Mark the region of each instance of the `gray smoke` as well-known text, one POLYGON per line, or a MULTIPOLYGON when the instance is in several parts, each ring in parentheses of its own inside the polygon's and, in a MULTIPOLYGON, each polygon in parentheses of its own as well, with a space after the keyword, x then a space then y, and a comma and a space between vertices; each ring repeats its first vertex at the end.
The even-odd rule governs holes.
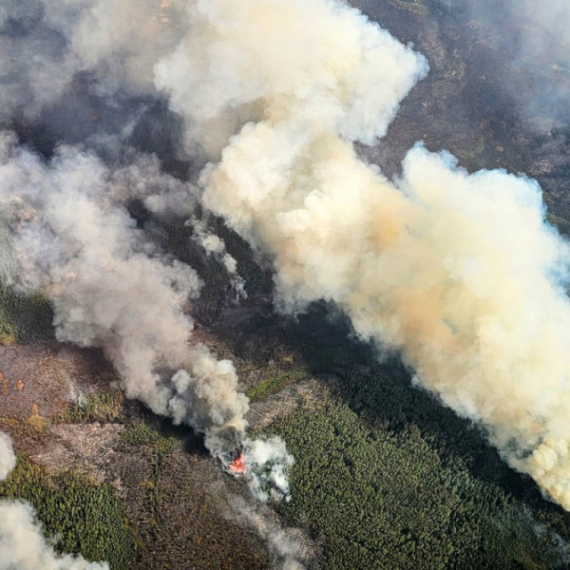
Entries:
POLYGON ((243 437, 246 423, 243 417, 248 408, 247 399, 237 391, 237 377, 230 361, 217 361, 203 344, 189 344, 193 326, 192 319, 183 312, 184 303, 199 293, 201 282, 193 269, 161 253, 135 225, 118 200, 137 195, 163 213, 180 201, 184 189, 182 185, 159 173, 157 164, 150 159, 113 173, 95 157, 72 148, 62 148, 48 165, 37 156, 16 146, 11 133, 3 133, 0 142, 0 200, 5 221, 11 231, 12 250, 16 252, 20 267, 12 282, 20 286, 44 291, 54 304, 56 335, 59 341, 103 348, 119 374, 127 396, 141 400, 156 413, 172 417, 175 423, 185 423, 206 434, 206 445, 216 454, 229 443, 233 445, 243 437))
MULTIPOLYGON (((124 207, 137 199, 159 220, 185 216, 194 228, 194 240, 226 267, 238 296, 245 296, 244 283, 222 240, 193 212, 199 194, 193 186, 165 174, 157 157, 138 154, 129 147, 132 143, 176 159, 175 136, 157 125, 161 104, 154 80, 154 65, 174 52, 191 24, 186 12, 191 8, 186 1, 82 0, 78 2, 9 1, 0 6, 0 75, 4 87, 0 92, 0 124, 7 128, 0 135, 0 238, 6 247, 1 266, 3 283, 16 288, 42 291, 54 304, 56 337, 61 341, 102 348, 117 370, 127 397, 140 399, 154 411, 204 433, 207 448, 226 461, 228 453, 244 443, 248 399, 237 391, 237 377, 231 361, 217 361, 206 347, 191 340, 193 324, 188 314, 188 303, 199 294, 201 283, 194 271, 158 248, 145 230, 138 228, 124 207), (44 157, 21 146, 10 127, 27 136, 31 125, 75 146, 56 145, 35 136, 44 157), (107 166, 102 160, 113 161, 121 158, 123 166, 107 166), (172 147, 151 147, 156 140, 172 147)), ((54 559, 49 546, 39 548, 39 528, 29 508, 16 504, 4 508, 4 516, 23 532, 4 536, 7 564, 67 568, 82 563, 80 559, 54 559), (39 558, 22 561, 23 540, 38 544, 39 558)), ((257 496, 267 498, 266 486, 287 492, 286 468, 293 463, 282 442, 276 438, 260 443, 271 461, 269 467, 259 464, 256 452, 247 479, 257 496)), ((247 453, 260 446, 247 439, 247 453)), ((187 149, 195 151, 190 137, 186 138, 187 149)))
POLYGON ((564 290, 569 272, 570 249, 544 221, 544 208, 537 183, 499 171, 468 175, 448 154, 430 154, 420 144, 407 155, 401 180, 391 181, 357 157, 352 141, 370 142, 383 135, 402 98, 427 69, 423 58, 341 3, 319 0, 266 2, 253 0, 236 5, 229 0, 213 0, 190 5, 190 31, 173 54, 156 65, 156 85, 170 94, 173 108, 185 118, 189 138, 201 137, 205 148, 216 151, 214 142, 227 144, 202 176, 204 206, 225 218, 231 227, 274 261, 278 299, 283 310, 298 311, 320 298, 335 302, 348 313, 358 334, 388 349, 399 349, 406 363, 416 371, 416 382, 435 393, 460 414, 480 422, 510 465, 532 476, 551 497, 570 510, 570 364, 566 348, 570 342, 570 304, 564 290))
POLYGON ((247 503, 243 498, 234 496, 229 498, 230 506, 233 511, 233 518, 241 524, 246 524, 251 528, 265 541, 272 559, 272 568, 277 568, 281 570, 304 570, 310 559, 314 556, 314 552, 308 552, 301 539, 301 533, 295 529, 285 528, 270 516, 263 505, 247 503))
MULTIPOLYGON (((85 346, 100 346, 116 367, 128 397, 140 399, 155 412, 172 418, 175 423, 185 423, 204 433, 208 449, 223 458, 243 442, 246 424, 247 398, 237 391, 237 377, 230 361, 217 361, 205 346, 190 342, 193 324, 185 305, 199 294, 201 283, 193 270, 158 249, 144 231, 137 228, 124 207, 134 200, 142 201, 156 219, 164 221, 185 216, 193 229, 193 239, 226 268, 237 297, 245 297, 245 285, 238 273, 236 261, 227 251, 223 242, 194 211, 199 193, 194 186, 163 173, 157 157, 138 154, 128 146, 136 139, 144 146, 139 132, 157 97, 153 67, 165 56, 172 53, 188 31, 187 2, 167 0, 121 1, 89 0, 73 3, 30 0, 23 3, 8 3, 2 10, 0 37, 16 53, 27 50, 23 57, 7 57, 2 62, 3 76, 9 79, 13 99, 4 101, 4 124, 20 118, 53 128, 66 140, 79 140, 105 158, 122 157, 123 166, 111 168, 82 147, 60 146, 49 162, 17 146, 15 137, 6 131, 2 136, 2 170, 5 176, 0 186, 4 221, 2 229, 11 254, 2 261, 4 282, 16 287, 41 290, 53 301, 57 339, 85 346), (44 85, 45 79, 31 64, 47 69, 58 68, 54 87, 44 85), (93 121, 94 127, 76 127, 74 113, 93 121)), ((156 118, 149 124, 154 136, 156 118)), ((168 134, 158 139, 171 142, 168 134)))
POLYGON ((121 90, 136 96, 154 92, 152 68, 161 56, 169 54, 185 29, 184 2, 168 0, 125 0, 121 2, 106 0, 53 1, 31 0, 6 0, 0 7, 0 75, 2 82, 0 93, 0 119, 8 119, 15 114, 35 119, 44 108, 55 104, 64 95, 68 98, 73 97, 70 86, 76 74, 84 72, 93 75, 96 80, 92 84, 93 93, 101 96, 112 97, 121 90))
POLYGON ((1 79, 0 100, 0 119, 6 120, 15 114, 21 114, 29 118, 36 117, 43 107, 52 104, 60 98, 65 91, 78 67, 78 60, 67 48, 67 40, 62 28, 75 18, 77 10, 70 5, 60 4, 59 22, 52 20, 46 12, 43 3, 38 0, 6 0, 0 8, 0 75, 1 79))
MULTIPOLYGON (((545 222, 539 188, 534 182, 499 171, 468 174, 448 154, 430 154, 419 144, 407 154, 401 179, 391 181, 356 155, 354 142, 373 143, 385 133, 403 97, 428 71, 425 59, 344 3, 332 0, 172 0, 88 0, 74 4, 64 2, 8 4, 0 17, 5 42, 34 50, 21 60, 17 50, 0 61, 7 84, 4 112, 32 116, 74 91, 73 82, 86 75, 86 86, 109 107, 115 104, 130 118, 111 142, 122 148, 138 125, 132 102, 138 97, 165 96, 184 122, 184 141, 189 155, 200 149, 212 162, 202 173, 199 191, 161 174, 153 159, 137 159, 127 169, 110 169, 93 155, 76 148, 61 148, 49 164, 15 145, 9 134, 2 137, 0 200, 20 269, 11 279, 18 286, 44 289, 54 302, 58 339, 103 348, 120 374, 128 396, 139 398, 155 411, 204 431, 208 446, 217 454, 243 440, 247 399, 237 392, 237 379, 231 362, 215 360, 204 346, 188 344, 193 325, 181 307, 201 286, 195 272, 158 249, 126 214, 123 204, 133 195, 143 199, 149 210, 165 216, 185 202, 188 219, 197 200, 209 211, 224 217, 234 230, 274 261, 278 301, 283 311, 296 312, 319 298, 336 302, 350 317, 358 334, 399 352, 416 373, 416 381, 461 414, 480 422, 509 464, 531 475, 551 497, 570 510, 570 363, 566 354, 570 339, 570 305, 564 291, 570 272, 570 249, 545 222), (42 72, 56 62, 55 85, 45 87, 42 72)), ((534 5, 527 1, 504 8, 520 27, 519 59, 565 57, 567 8, 560 2, 546 3, 532 22, 534 5), (557 33, 525 35, 527 23, 557 33)), ((232 269, 225 247, 200 226, 194 238, 232 269)))
POLYGON ((570 4, 565 0, 546 0, 539 2, 531 0, 439 0, 452 17, 465 27, 475 40, 507 54, 510 67, 502 83, 502 88, 508 91, 517 103, 522 115, 530 125, 540 132, 548 131, 554 126, 566 124, 570 118, 570 4))

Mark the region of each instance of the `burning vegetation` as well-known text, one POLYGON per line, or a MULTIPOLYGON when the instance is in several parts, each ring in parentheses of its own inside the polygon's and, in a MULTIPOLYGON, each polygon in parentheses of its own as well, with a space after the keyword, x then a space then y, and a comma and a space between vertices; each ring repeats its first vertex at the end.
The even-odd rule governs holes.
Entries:
MULTIPOLYGON (((296 317, 323 299, 347 317, 351 333, 381 351, 397 352, 417 384, 462 417, 478 423, 508 465, 533 479, 544 494, 570 512, 570 303, 565 292, 570 281, 570 247, 546 221, 539 185, 504 170, 469 172, 437 142, 427 148, 415 121, 398 166, 389 174, 361 156, 386 134, 405 97, 429 72, 428 58, 346 3, 334 0, 92 0, 81 2, 31 0, 4 3, 0 15, 0 189, 0 299, 36 299, 32 316, 48 312, 57 341, 98 349, 113 366, 126 397, 202 436, 211 456, 220 460, 224 471, 241 479, 227 484, 249 489, 261 513, 266 502, 286 501, 280 508, 296 523, 304 511, 330 551, 357 535, 351 555, 335 558, 336 567, 356 567, 365 549, 368 566, 418 567, 430 548, 432 566, 451 565, 433 552, 442 543, 446 555, 462 548, 471 567, 477 566, 465 538, 474 512, 490 536, 489 515, 461 504, 474 482, 463 479, 465 491, 458 492, 432 438, 410 431, 413 450, 397 448, 413 413, 397 420, 402 433, 375 424, 389 406, 374 408, 369 426, 340 405, 313 419, 314 438, 303 440, 301 427, 280 430, 297 443, 299 504, 291 500, 289 477, 295 461, 280 436, 247 437, 249 400, 242 391, 234 363, 195 336, 193 316, 201 295, 223 282, 226 312, 256 289, 245 269, 254 258, 273 267, 266 274, 276 311, 296 317), (450 490, 443 500, 417 487, 426 475, 450 490), (346 480, 367 499, 366 509, 359 509, 358 498, 344 502, 346 480), (366 518, 370 511, 391 516, 378 525, 366 518), (326 484, 315 483, 315 471, 329 476, 326 484), (418 500, 427 504, 422 516, 414 516, 418 500), (381 485, 395 478, 395 490, 381 485), (434 532, 439 518, 448 525, 434 532)), ((551 518, 552 533, 526 523, 507 559, 518 564, 567 565, 567 535, 551 518), (547 534, 556 547, 544 564, 539 550, 524 545, 547 534)), ((31 508, 2 506, 15 522, 0 521, 0 563, 20 557, 19 527, 40 538, 31 508)), ((150 437, 145 502, 153 526, 160 518, 159 475, 167 459, 184 461, 167 446, 152 447, 150 437)), ((299 568, 294 545, 273 542, 260 533, 283 568, 299 568)), ((20 341, 28 328, 5 325, 14 307, 0 307, 0 341, 20 341)), ((503 509, 505 526, 523 511, 510 508, 509 497, 477 488, 503 509)), ((463 82, 464 65, 454 65, 432 83, 463 82)), ((278 377, 251 393, 260 399, 286 382, 278 377)), ((7 444, 0 458, 7 475, 15 460, 7 444)), ((484 136, 474 146, 476 156, 488 155, 484 136)), ((430 53, 435 69, 445 55, 438 47, 430 53)), ((481 534, 477 537, 483 549, 501 552, 481 534)), ((431 20, 426 37, 438 36, 439 23, 431 20)), ((456 118, 472 116, 449 105, 456 118)), ((398 10, 390 2, 386 22, 398 10)), ((364 397, 354 408, 368 411, 364 397)), ((446 106, 433 90, 435 105, 446 106)), ((2 425, 14 428, 8 413, 2 425)), ((57 437, 57 429, 37 437, 57 437)))
POLYGON ((243 451, 241 451, 237 453, 237 455, 227 466, 228 472, 234 475, 244 475, 246 472, 246 466, 245 455, 243 451))

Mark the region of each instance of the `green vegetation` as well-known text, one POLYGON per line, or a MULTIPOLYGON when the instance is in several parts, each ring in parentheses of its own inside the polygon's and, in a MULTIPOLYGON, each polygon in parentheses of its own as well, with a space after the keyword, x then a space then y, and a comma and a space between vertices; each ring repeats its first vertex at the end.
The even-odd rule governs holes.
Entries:
POLYGON ((374 424, 361 418, 344 403, 329 404, 320 414, 300 412, 278 427, 297 461, 291 477, 293 500, 283 508, 293 524, 307 523, 325 547, 325 567, 331 570, 389 568, 405 570, 452 568, 550 569, 564 566, 557 547, 557 535, 536 524, 523 508, 497 485, 473 477, 459 456, 452 458, 444 466, 438 454, 423 437, 417 426, 408 425, 396 432, 379 423, 374 424))
POLYGON ((45 297, 39 294, 25 296, 16 292, 10 287, 0 284, 0 343, 8 344, 20 341, 40 340, 53 338, 53 312, 51 306, 45 297))
POLYGON ((156 526, 158 518, 157 505, 159 499, 158 494, 159 483, 162 475, 166 459, 173 449, 176 443, 175 428, 168 426, 155 417, 148 418, 131 423, 121 437, 121 444, 136 447, 146 447, 150 453, 151 475, 146 484, 146 508, 150 514, 151 526, 156 526))
POLYGON ((373 346, 349 341, 350 329, 343 319, 323 319, 321 306, 300 317, 301 326, 295 339, 292 334, 289 344, 301 352, 303 362, 312 375, 334 375, 330 390, 324 390, 319 409, 302 410, 285 418, 273 428, 283 436, 297 461, 291 473, 292 501, 281 507, 290 524, 305 526, 324 544, 322 566, 330 570, 387 568, 408 569, 549 569, 566 568, 566 545, 570 540, 570 516, 555 505, 543 499, 531 480, 510 470, 477 427, 440 404, 432 395, 411 386, 409 374, 397 359, 385 359, 379 365, 373 346))
POLYGON ((124 395, 122 391, 118 389, 113 389, 108 391, 89 394, 80 402, 76 404, 66 411, 60 419, 67 423, 81 423, 98 421, 103 423, 108 422, 121 422, 125 420, 124 411, 124 395))
POLYGON ((144 446, 151 447, 159 455, 163 455, 169 453, 173 448, 177 440, 172 426, 166 427, 158 418, 150 417, 145 420, 139 421, 135 421, 128 425, 121 438, 121 443, 136 446, 144 446))
POLYGON ((547 221, 552 225, 557 228, 560 233, 566 235, 566 236, 570 235, 570 221, 563 217, 548 213, 547 216, 547 221))
POLYGON ((250 401, 258 401, 278 392, 290 384, 308 376, 307 369, 303 366, 294 366, 289 370, 268 378, 264 380, 255 386, 248 390, 246 394, 250 401))
POLYGON ((462 147, 458 146, 453 146, 449 149, 452 154, 456 156, 464 163, 468 164, 472 161, 476 161, 483 153, 485 151, 487 144, 484 136, 479 136, 474 144, 467 145, 462 147))
POLYGON ((100 485, 83 475, 71 471, 52 476, 20 455, 16 468, 6 481, 0 484, 0 497, 10 499, 20 499, 30 502, 36 510, 39 519, 43 524, 43 530, 49 536, 58 536, 57 550, 63 552, 80 553, 90 561, 107 560, 113 570, 127 569, 135 554, 136 548, 132 533, 125 518, 122 505, 109 485, 100 485))
POLYGON ((139 489, 136 493, 140 503, 136 509, 135 522, 140 544, 137 559, 132 563, 132 568, 186 568, 228 570, 241 568, 260 570, 268 567, 267 555, 262 543, 240 525, 223 518, 219 500, 210 485, 216 468, 209 462, 198 459, 201 453, 200 438, 195 437, 185 428, 172 426, 169 420, 158 418, 149 414, 131 419, 122 435, 120 451, 146 458, 146 464, 138 481, 139 489), (195 449, 190 453, 183 453, 178 444, 182 439, 185 450, 195 449))

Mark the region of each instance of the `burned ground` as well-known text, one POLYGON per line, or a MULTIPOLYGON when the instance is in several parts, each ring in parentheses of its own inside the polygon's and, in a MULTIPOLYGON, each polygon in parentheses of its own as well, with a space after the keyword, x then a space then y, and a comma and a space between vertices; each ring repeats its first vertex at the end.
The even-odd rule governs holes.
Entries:
MULTIPOLYGON (((248 418, 253 431, 282 433, 291 441, 298 463, 293 473, 294 501, 279 510, 279 516, 324 546, 324 566, 334 569, 361 559, 364 568, 393 564, 415 568, 420 559, 430 567, 469 568, 487 566, 499 548, 507 553, 504 568, 554 568, 566 565, 570 518, 562 509, 543 499, 533 482, 509 469, 476 428, 412 386, 410 373, 392 356, 379 365, 376 350, 351 337, 351 327, 331 308, 320 304, 296 320, 277 315, 271 301, 271 272, 220 219, 210 218, 211 229, 223 237, 246 283, 248 299, 238 301, 224 269, 190 240, 192 231, 181 220, 156 232, 157 243, 195 268, 208 285, 192 309, 197 322, 194 339, 208 345, 218 356, 234 360, 243 389, 253 400, 248 418), (377 475, 375 457, 386 451, 398 467, 399 484, 377 475), (442 507, 448 518, 430 536, 428 510, 448 492, 452 498, 442 507), (354 505, 373 488, 392 506, 379 505, 366 514, 354 505), (401 514, 397 501, 419 485, 415 496, 426 500, 401 514), (367 534, 360 537, 353 521, 340 530, 347 517, 368 517, 367 534), (369 473, 358 471, 355 460, 372 461, 369 473), (426 458, 416 472, 411 467, 419 456, 426 458), (485 542, 488 533, 499 535, 496 543, 485 542), (432 547, 429 564, 421 554, 432 547), (501 520, 499 531, 488 521, 501 520), (308 436, 321 429, 323 438, 308 436)), ((0 427, 14 438, 16 447, 49 478, 62 472, 71 477, 88 477, 92 487, 110 489, 120 503, 134 546, 121 567, 148 569, 267 568, 271 560, 264 544, 238 515, 228 516, 228 497, 246 493, 242 483, 224 474, 206 452, 201 437, 156 418, 138 404, 126 402, 115 385, 116 375, 99 351, 79 349, 44 339, 49 310, 41 302, 29 310, 41 335, 30 334, 30 324, 1 331, 7 345, 0 347, 0 427)), ((510 66, 509 51, 502 51, 500 39, 473 21, 467 26, 433 4, 373 0, 354 0, 352 4, 428 57, 431 74, 411 91, 381 145, 360 148, 361 155, 391 175, 397 173, 404 153, 420 137, 431 150, 449 149, 468 170, 498 167, 535 176, 542 185, 552 219, 564 233, 570 229, 570 137, 563 124, 542 131, 523 117, 505 83, 525 78, 510 66)), ((48 155, 53 141, 66 136, 51 132, 49 118, 33 130, 18 126, 24 138, 48 155)), ((142 149, 150 136, 161 137, 153 122, 172 119, 158 103, 135 134, 142 149)), ((164 169, 183 179, 199 168, 165 155, 164 169)), ((134 205, 130 214, 142 225, 157 222, 134 205)), ((13 317, 7 304, 5 322, 13 317)), ((45 487, 61 484, 51 478, 45 487)), ((555 71, 543 71, 547 80, 555 71)))
MULTIPOLYGON (((263 545, 252 533, 227 517, 227 495, 244 493, 241 485, 224 474, 206 452, 201 440, 185 429, 175 429, 135 404, 127 404, 121 394, 110 386, 109 367, 101 356, 67 347, 32 345, 17 345, 2 349, 2 377, 4 396, 0 402, 0 419, 2 426, 14 439, 16 450, 25 454, 48 478, 63 473, 67 478, 87 477, 94 488, 108 486, 122 503, 137 551, 127 564, 137 568, 265 568, 268 560, 263 545)), ((37 509, 42 516, 41 489, 36 489, 37 509)), ((10 496, 11 477, 0 495, 10 496)), ((46 525, 50 532, 61 530, 47 520, 46 525)), ((57 489, 60 483, 57 478, 46 484, 57 489)), ((25 485, 21 485, 21 497, 29 499, 25 485)), ((104 558, 108 555, 100 550, 99 555, 104 558)))
MULTIPOLYGON (((262 386, 270 386, 253 398, 248 418, 254 433, 280 433, 287 438, 298 460, 293 472, 293 502, 278 509, 286 521, 303 532, 309 550, 316 548, 309 537, 323 545, 323 552, 312 560, 331 568, 367 568, 376 563, 413 568, 429 548, 431 567, 491 567, 500 551, 504 568, 558 568, 565 552, 557 541, 568 541, 569 519, 562 509, 542 499, 532 481, 509 470, 478 430, 443 407, 431 396, 412 387, 409 373, 393 358, 378 364, 376 350, 351 338, 347 322, 325 306, 316 306, 298 320, 284 319, 259 305, 250 310, 246 307, 225 308, 214 326, 199 328, 200 339, 222 355, 233 359, 251 396, 262 386), (347 518, 362 521, 362 535, 349 524, 337 525, 347 518), (372 492, 383 498, 381 502, 360 500, 372 492), (399 475, 387 474, 393 467, 399 475)), ((241 482, 223 473, 206 452, 201 438, 185 428, 175 428, 133 402, 126 402, 113 383, 114 375, 98 353, 58 345, 24 344, 5 348, 3 374, 12 396, 0 404, 3 424, 16 440, 16 446, 50 479, 52 488, 62 484, 56 476, 87 478, 90 486, 112 490, 119 501, 135 547, 125 568, 267 568, 271 557, 249 525, 231 510, 231 497, 245 494, 241 482), (42 379, 33 375, 47 369, 54 380, 51 407, 42 405, 42 379), (30 408, 36 404, 41 415, 42 421, 30 421, 30 408), (28 390, 18 390, 19 381, 35 381, 28 390)), ((41 492, 36 499, 41 514, 41 492)))

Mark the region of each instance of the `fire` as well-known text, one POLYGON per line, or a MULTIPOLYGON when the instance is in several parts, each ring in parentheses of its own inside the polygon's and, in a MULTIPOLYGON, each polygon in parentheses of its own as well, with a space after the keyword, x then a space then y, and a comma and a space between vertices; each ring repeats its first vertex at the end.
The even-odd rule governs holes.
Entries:
POLYGON ((246 469, 245 456, 243 452, 238 455, 238 456, 233 462, 229 464, 228 468, 229 472, 235 475, 239 475, 244 474, 246 469))

